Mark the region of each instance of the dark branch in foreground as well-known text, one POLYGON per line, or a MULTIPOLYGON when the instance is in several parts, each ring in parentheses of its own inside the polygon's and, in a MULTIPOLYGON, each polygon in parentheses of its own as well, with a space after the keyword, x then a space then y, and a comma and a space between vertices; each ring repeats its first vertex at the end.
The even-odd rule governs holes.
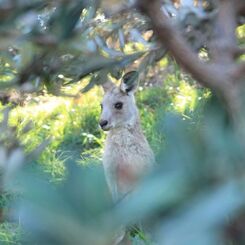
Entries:
POLYGON ((147 1, 149 0, 138 0, 137 5, 138 10, 150 18, 154 31, 160 40, 179 64, 182 67, 188 72, 202 85, 211 89, 224 100, 231 117, 235 119, 241 111, 240 83, 235 82, 243 80, 244 74, 244 64, 236 64, 236 58, 238 55, 238 50, 235 32, 237 15, 244 7, 244 0, 220 0, 218 8, 218 15, 216 23, 215 37, 212 43, 211 52, 212 60, 208 63, 204 63, 192 49, 181 35, 181 33, 172 25, 171 20, 163 11, 161 1, 157 0, 147 1))
POLYGON ((194 53, 187 43, 178 31, 174 27, 171 23, 169 17, 165 15, 161 9, 161 5, 160 1, 152 0, 154 1, 141 0, 143 1, 138 1, 138 8, 141 12, 145 14, 151 19, 155 33, 157 34, 160 40, 169 51, 171 55, 175 58, 178 63, 197 80, 203 85, 207 87, 211 87, 213 90, 217 85, 209 80, 214 72, 211 66, 201 61, 196 53, 194 53))

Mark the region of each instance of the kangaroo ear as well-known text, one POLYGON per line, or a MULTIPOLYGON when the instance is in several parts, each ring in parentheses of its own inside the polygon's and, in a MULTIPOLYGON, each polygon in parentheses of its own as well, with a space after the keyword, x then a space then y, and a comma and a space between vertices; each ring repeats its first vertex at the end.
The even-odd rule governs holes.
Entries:
POLYGON ((115 85, 109 78, 108 80, 101 85, 104 91, 105 92, 106 92, 113 88, 115 85))
POLYGON ((120 83, 120 89, 123 93, 127 93, 132 92, 132 93, 136 91, 138 83, 139 73, 136 71, 131 71, 127 73, 122 77, 121 85, 120 83))

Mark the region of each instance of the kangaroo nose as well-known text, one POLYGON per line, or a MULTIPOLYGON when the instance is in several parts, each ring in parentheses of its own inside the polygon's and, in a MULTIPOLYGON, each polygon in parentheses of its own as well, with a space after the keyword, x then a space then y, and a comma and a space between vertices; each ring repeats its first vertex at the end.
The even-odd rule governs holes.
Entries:
POLYGON ((99 124, 101 128, 102 128, 108 124, 108 121, 106 120, 100 120, 99 124))

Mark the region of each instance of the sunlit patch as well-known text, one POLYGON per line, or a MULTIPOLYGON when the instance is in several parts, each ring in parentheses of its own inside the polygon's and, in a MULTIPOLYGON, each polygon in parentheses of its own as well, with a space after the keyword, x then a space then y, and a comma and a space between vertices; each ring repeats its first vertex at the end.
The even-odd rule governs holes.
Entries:
MULTIPOLYGON (((242 47, 243 46, 245 45, 245 24, 244 24, 240 26, 236 29, 237 39, 238 37, 238 41, 242 47)), ((245 61, 245 56, 243 53, 240 57, 241 62, 242 61, 245 61)))
POLYGON ((64 79, 64 75, 63 74, 59 74, 58 77, 59 78, 64 79))
POLYGON ((241 38, 245 38, 245 24, 243 25, 238 27, 236 30, 237 37, 243 39, 241 38))
POLYGON ((18 106, 11 111, 10 120, 10 125, 18 127, 18 136, 21 142, 25 147, 26 152, 30 152, 41 143, 44 139, 51 138, 51 142, 37 160, 42 166, 47 173, 51 174, 53 180, 58 181, 63 178, 65 171, 65 161, 74 155, 74 152, 79 157, 82 151, 88 150, 88 148, 101 146, 104 137, 99 137, 100 131, 98 125, 96 116, 99 114, 100 109, 99 104, 101 92, 97 87, 90 91, 75 98, 69 97, 58 97, 49 95, 32 97, 30 99, 24 106, 18 106), (27 133, 23 133, 22 130, 31 120, 33 128, 27 133), (61 154, 64 150, 66 148, 67 154, 61 154), (61 150, 61 146, 65 148, 61 150))
POLYGON ((183 113, 188 110, 189 111, 193 111, 195 108, 198 97, 196 88, 195 88, 184 81, 180 81, 180 85, 179 85, 177 94, 174 96, 172 105, 177 112, 182 113, 183 113))

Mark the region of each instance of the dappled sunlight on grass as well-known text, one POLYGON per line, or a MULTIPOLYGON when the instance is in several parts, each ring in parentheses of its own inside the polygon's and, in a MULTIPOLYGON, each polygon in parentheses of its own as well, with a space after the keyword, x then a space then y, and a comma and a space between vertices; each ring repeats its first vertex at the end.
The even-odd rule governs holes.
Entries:
POLYGON ((62 137, 62 133, 67 122, 67 113, 70 109, 72 105, 72 102, 63 98, 59 98, 50 96, 52 97, 39 98, 40 101, 36 105, 35 103, 27 105, 23 107, 18 107, 12 111, 10 121, 11 125, 18 125, 19 132, 21 133, 21 130, 30 120, 33 125, 33 130, 30 131, 30 133, 24 135, 22 139, 25 145, 30 140, 33 144, 29 146, 35 148, 36 144, 35 143, 39 144, 41 142, 33 142, 34 140, 33 136, 37 137, 40 133, 41 138, 39 139, 43 141, 43 136, 51 137, 55 139, 62 137))
MULTIPOLYGON (((242 47, 243 46, 245 45, 245 24, 244 24, 240 26, 239 26, 236 31, 238 39, 238 41, 242 47)), ((240 58, 240 60, 245 61, 245 54, 242 54, 240 58)))
POLYGON ((195 108, 197 100, 197 96, 198 97, 196 88, 195 88, 188 83, 182 80, 179 85, 177 92, 174 97, 173 100, 172 105, 173 103, 173 108, 178 112, 184 114, 186 110, 191 111, 193 111, 195 108))
POLYGON ((244 43, 245 41, 244 42, 245 34, 245 24, 244 24, 240 26, 239 26, 236 31, 237 33, 238 38, 243 40, 244 43))
POLYGON ((39 158, 38 161, 44 168, 46 172, 50 173, 55 178, 60 178, 63 176, 65 169, 64 165, 66 161, 72 161, 81 159, 80 154, 88 149, 96 147, 101 147, 103 138, 97 125, 97 117, 99 113, 100 90, 96 88, 76 98, 72 98, 49 96, 40 96, 31 101, 26 105, 22 107, 18 106, 11 112, 10 123, 17 126, 19 137, 26 148, 27 153, 31 151, 37 146, 42 143, 44 139, 50 138, 51 142, 39 158), (31 129, 28 133, 23 133, 23 129, 31 121, 31 129))

